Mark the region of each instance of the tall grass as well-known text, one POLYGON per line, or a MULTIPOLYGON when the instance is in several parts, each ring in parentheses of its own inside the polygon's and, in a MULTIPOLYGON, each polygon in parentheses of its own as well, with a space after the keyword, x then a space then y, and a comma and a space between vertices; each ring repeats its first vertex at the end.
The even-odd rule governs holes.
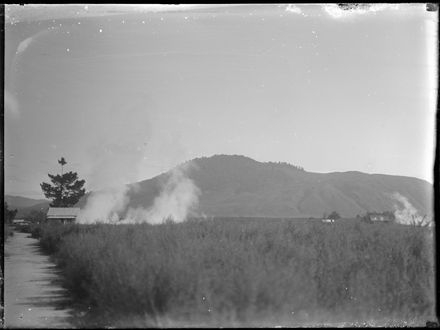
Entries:
POLYGON ((149 225, 46 225, 40 227, 38 235, 44 248, 53 254, 65 273, 65 284, 77 297, 105 319, 114 321, 112 325, 151 326, 196 325, 227 326, 293 325, 322 322, 349 322, 375 320, 428 320, 434 316, 434 264, 432 234, 429 228, 419 228, 390 224, 368 224, 356 222, 341 222, 328 225, 317 222, 273 221, 229 221, 218 219, 175 224, 149 225))

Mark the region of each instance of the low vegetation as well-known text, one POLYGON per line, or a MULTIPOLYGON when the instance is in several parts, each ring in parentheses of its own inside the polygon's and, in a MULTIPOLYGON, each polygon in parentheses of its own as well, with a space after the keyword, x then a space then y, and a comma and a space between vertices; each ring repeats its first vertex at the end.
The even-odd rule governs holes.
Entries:
POLYGON ((105 325, 141 327, 150 326, 243 326, 306 325, 311 323, 354 322, 375 320, 381 322, 428 320, 434 316, 434 275, 432 229, 391 224, 368 224, 357 221, 341 221, 328 225, 318 221, 213 219, 153 225, 33 225, 33 235, 40 238, 42 247, 53 255, 64 272, 65 284, 76 297, 95 315, 106 321, 105 325))
POLYGON ((9 225, 5 224, 4 227, 4 241, 6 241, 9 237, 14 235, 14 233, 13 228, 9 225))

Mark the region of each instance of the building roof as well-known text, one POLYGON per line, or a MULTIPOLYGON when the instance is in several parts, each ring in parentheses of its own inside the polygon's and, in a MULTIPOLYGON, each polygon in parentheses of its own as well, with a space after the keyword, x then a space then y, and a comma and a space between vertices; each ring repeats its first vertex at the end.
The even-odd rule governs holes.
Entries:
POLYGON ((50 207, 47 213, 47 219, 61 219, 59 218, 68 219, 72 219, 76 218, 79 214, 80 212, 80 208, 70 207, 50 207))
POLYGON ((391 216, 387 215, 388 214, 374 213, 369 213, 368 216, 370 219, 371 220, 391 220, 391 216))

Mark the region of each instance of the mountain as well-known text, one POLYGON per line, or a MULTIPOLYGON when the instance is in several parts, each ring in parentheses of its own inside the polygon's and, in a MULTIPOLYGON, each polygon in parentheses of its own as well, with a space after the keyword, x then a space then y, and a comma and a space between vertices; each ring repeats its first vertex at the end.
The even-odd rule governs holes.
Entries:
POLYGON ((20 218, 24 217, 34 210, 39 210, 46 211, 49 206, 50 201, 43 199, 34 199, 18 196, 4 195, 4 201, 8 203, 9 209, 17 209, 18 211, 15 218, 20 218))
MULTIPOLYGON (((423 180, 411 177, 377 174, 368 174, 354 171, 346 172, 320 173, 307 172, 301 168, 285 163, 267 163, 259 162, 247 157, 234 155, 217 155, 210 157, 197 158, 184 164, 188 169, 186 174, 201 191, 197 213, 213 216, 308 217, 320 217, 325 213, 335 211, 344 217, 354 217, 358 214, 375 211, 393 211, 395 205, 404 206, 392 195, 397 193, 407 199, 418 211, 422 215, 432 215, 432 204, 433 188, 431 184, 423 180)), ((150 207, 172 173, 168 172, 153 178, 131 185, 128 195, 130 207, 150 207)), ((78 204, 82 207, 85 203, 85 198, 78 204)))
POLYGON ((29 207, 17 208, 18 212, 17 213, 16 218, 23 218, 30 214, 33 211, 41 211, 45 213, 47 213, 47 211, 49 207, 50 201, 45 201, 47 202, 41 202, 41 203, 30 206, 29 207))
POLYGON ((45 202, 49 202, 47 200, 43 199, 34 199, 18 196, 5 195, 4 200, 6 202, 7 202, 9 207, 13 209, 18 208, 23 208, 28 207, 45 202))

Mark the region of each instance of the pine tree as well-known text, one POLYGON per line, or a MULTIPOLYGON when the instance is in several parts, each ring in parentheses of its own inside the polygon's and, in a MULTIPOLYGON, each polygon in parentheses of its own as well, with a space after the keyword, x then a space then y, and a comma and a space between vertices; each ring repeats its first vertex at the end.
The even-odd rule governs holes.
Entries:
POLYGON ((335 211, 334 211, 327 217, 330 219, 337 220, 341 218, 341 216, 335 211))
POLYGON ((40 185, 44 193, 45 197, 52 200, 50 206, 55 207, 69 207, 74 206, 85 193, 85 189, 83 187, 85 183, 85 180, 78 180, 78 176, 76 172, 71 172, 63 173, 63 166, 67 163, 63 156, 58 162, 61 166, 61 170, 62 174, 53 175, 49 174, 48 175, 52 183, 52 184, 44 182, 40 185))

